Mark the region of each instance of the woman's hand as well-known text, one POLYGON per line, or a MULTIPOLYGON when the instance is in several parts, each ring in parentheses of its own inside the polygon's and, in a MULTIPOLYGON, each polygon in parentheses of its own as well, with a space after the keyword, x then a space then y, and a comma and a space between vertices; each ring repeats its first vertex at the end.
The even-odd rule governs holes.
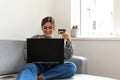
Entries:
POLYGON ((71 44, 71 39, 70 35, 66 32, 64 32, 63 31, 62 36, 67 42, 67 45, 71 44))

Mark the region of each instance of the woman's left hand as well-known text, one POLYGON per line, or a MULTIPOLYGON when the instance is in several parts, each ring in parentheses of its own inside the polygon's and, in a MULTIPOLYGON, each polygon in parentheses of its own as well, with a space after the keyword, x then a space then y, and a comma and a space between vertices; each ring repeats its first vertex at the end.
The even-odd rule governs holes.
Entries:
POLYGON ((62 37, 66 40, 68 45, 71 43, 71 39, 70 35, 66 32, 63 32, 62 35, 62 37))

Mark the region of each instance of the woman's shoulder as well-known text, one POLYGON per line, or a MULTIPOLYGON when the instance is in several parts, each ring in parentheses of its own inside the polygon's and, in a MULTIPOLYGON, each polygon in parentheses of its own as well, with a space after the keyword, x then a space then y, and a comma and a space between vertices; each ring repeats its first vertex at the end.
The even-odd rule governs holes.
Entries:
POLYGON ((36 34, 38 35, 33 35, 32 38, 44 38, 44 35, 42 35, 36 34))

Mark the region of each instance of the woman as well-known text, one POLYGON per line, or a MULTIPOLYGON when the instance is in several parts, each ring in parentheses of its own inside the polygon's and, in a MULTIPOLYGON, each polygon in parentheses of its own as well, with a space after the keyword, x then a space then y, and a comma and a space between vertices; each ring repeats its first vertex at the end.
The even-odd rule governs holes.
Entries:
MULTIPOLYGON (((18 75, 17 78, 17 80, 38 80, 36 79, 41 80, 57 79, 69 78, 73 76, 76 72, 76 65, 73 63, 69 61, 66 61, 62 64, 57 64, 59 65, 53 64, 42 64, 38 63, 38 64, 31 63, 27 63, 18 75)), ((55 30, 55 22, 53 18, 49 16, 44 18, 43 17, 41 24, 41 28, 43 32, 43 35, 35 35, 31 38, 53 38, 53 34, 55 30)), ((66 42, 65 41, 64 54, 64 58, 67 59, 71 58, 73 54, 73 48, 71 43, 71 39, 70 35, 66 32, 64 32, 63 34, 62 32, 62 37, 64 38, 66 42)))

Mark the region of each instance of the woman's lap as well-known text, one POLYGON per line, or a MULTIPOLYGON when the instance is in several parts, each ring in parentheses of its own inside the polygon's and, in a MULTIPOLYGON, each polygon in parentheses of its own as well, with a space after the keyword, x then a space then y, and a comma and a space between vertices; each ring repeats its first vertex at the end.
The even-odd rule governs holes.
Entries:
MULTIPOLYGON (((45 65, 40 64, 36 64, 30 63, 26 64, 22 70, 19 75, 19 78, 25 76, 26 73, 26 78, 31 76, 32 79, 35 80, 36 80, 35 77, 36 79, 38 74, 43 74, 43 76, 45 79, 46 80, 46 79, 59 78, 68 78, 73 76, 76 72, 76 66, 73 62, 67 61, 65 61, 64 64, 54 65, 56 64, 43 64, 45 65)), ((23 79, 19 79, 17 80, 21 80, 23 79)))

